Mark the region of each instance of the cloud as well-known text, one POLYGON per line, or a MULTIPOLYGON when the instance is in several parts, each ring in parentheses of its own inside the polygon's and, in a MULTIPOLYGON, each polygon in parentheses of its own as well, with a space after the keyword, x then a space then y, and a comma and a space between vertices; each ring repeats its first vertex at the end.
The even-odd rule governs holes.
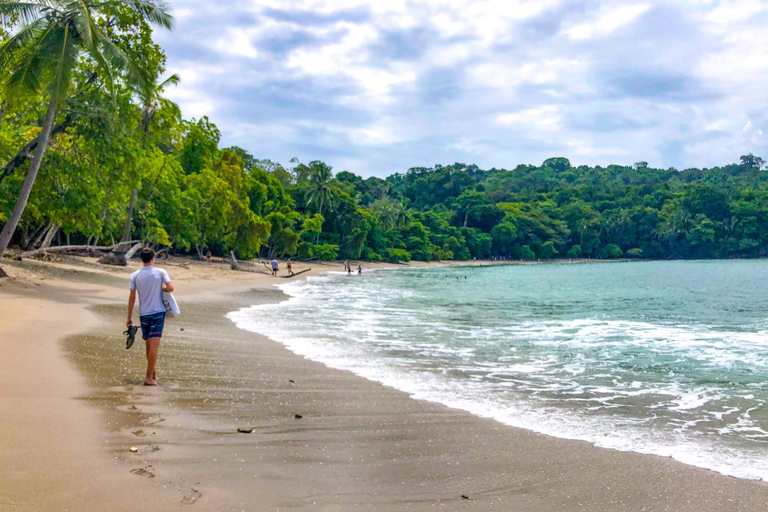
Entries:
POLYGON ((325 160, 336 169, 381 176, 416 166, 458 162, 475 163, 484 168, 509 168, 521 163, 539 163, 549 157, 564 156, 579 164, 631 164, 642 159, 658 167, 710 166, 732 162, 747 152, 768 156, 765 136, 768 106, 762 85, 768 77, 768 10, 766 2, 751 0, 650 0, 625 4, 604 0, 301 0, 175 0, 176 29, 157 36, 168 55, 168 71, 179 73, 183 83, 167 92, 188 117, 207 115, 222 129, 223 144, 241 146, 257 156, 287 163, 290 158, 325 160))

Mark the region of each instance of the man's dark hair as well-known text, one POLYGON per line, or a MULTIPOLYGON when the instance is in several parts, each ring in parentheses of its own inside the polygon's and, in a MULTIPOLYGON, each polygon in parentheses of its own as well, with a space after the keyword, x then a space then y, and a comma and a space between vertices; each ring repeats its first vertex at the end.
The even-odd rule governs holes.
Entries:
POLYGON ((142 261, 146 264, 150 263, 155 257, 156 254, 154 250, 150 248, 145 248, 141 250, 140 255, 142 261))

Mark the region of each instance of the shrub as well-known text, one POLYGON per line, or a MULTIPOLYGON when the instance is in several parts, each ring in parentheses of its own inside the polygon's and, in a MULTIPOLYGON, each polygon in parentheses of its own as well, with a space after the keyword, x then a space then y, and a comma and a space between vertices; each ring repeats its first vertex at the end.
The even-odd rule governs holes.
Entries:
POLYGON ((392 263, 406 262, 406 263, 411 261, 411 253, 403 249, 386 249, 386 251, 383 255, 387 262, 392 263))
POLYGON ((312 254, 314 258, 320 259, 324 261, 333 261, 338 258, 339 246, 331 244, 319 244, 312 246, 312 254))
POLYGON ((599 257, 605 259, 614 259, 622 257, 623 253, 619 246, 615 244, 608 244, 599 251, 599 257))
POLYGON ((642 258, 643 253, 642 249, 638 248, 634 248, 632 249, 631 249, 626 252, 626 256, 630 258, 642 258))
POLYGON ((554 245, 552 241, 548 241, 543 244, 540 250, 540 254, 541 258, 546 259, 552 259, 558 252, 554 245))
POLYGON ((519 255, 520 259, 527 260, 531 260, 535 259, 535 255, 534 253, 528 245, 523 245, 519 250, 519 255))
POLYGON ((566 256, 566 257, 571 258, 580 258, 582 255, 582 251, 580 245, 574 245, 567 251, 566 256))

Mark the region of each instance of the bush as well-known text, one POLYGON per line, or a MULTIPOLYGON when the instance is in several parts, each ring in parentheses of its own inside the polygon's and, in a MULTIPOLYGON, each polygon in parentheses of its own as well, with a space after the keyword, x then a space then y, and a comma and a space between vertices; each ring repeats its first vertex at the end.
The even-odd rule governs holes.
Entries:
POLYGON ((582 255, 582 251, 580 245, 574 245, 567 251, 566 256, 566 257, 571 258, 580 258, 582 255))
POLYGON ((365 247, 362 252, 361 256, 364 260, 372 262, 380 262, 384 260, 383 256, 375 252, 369 248, 365 247))
POLYGON ((546 259, 552 259, 558 252, 554 245, 552 241, 548 241, 543 244, 540 250, 540 254, 541 258, 546 259))
POLYGON ((600 258, 607 259, 612 259, 621 258, 623 255, 623 253, 619 246, 615 244, 608 244, 600 250, 598 254, 600 258))
POLYGON ((527 260, 531 260, 535 259, 535 255, 534 253, 528 245, 523 245, 519 250, 519 255, 520 259, 527 260))
POLYGON ((339 246, 331 244, 318 244, 311 247, 313 257, 325 261, 333 261, 338 258, 339 246))
POLYGON ((631 249, 626 252, 626 256, 630 258, 642 258, 643 253, 642 249, 638 248, 634 248, 632 249, 631 249))
POLYGON ((411 253, 403 249, 387 249, 383 256, 387 262, 392 263, 406 262, 406 263, 411 261, 411 253))

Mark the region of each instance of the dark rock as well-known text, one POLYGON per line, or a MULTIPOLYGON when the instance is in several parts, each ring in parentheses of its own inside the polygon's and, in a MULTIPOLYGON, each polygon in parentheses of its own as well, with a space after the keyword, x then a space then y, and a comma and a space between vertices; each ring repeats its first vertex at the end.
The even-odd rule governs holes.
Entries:
POLYGON ((252 428, 239 428, 238 427, 237 432, 241 433, 248 434, 252 433, 254 429, 252 428))
POLYGON ((295 414, 295 419, 301 419, 304 417, 300 414, 295 414))

